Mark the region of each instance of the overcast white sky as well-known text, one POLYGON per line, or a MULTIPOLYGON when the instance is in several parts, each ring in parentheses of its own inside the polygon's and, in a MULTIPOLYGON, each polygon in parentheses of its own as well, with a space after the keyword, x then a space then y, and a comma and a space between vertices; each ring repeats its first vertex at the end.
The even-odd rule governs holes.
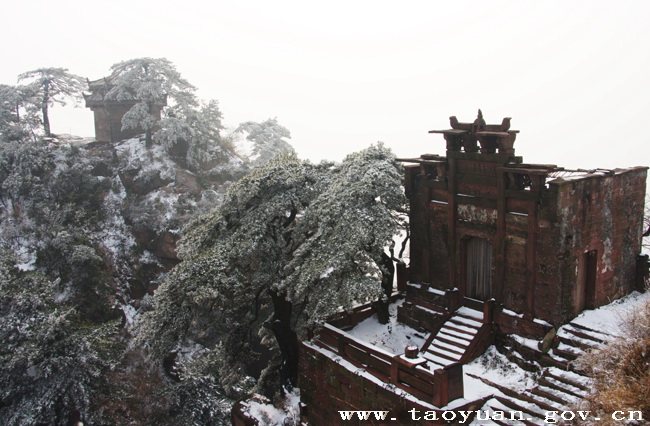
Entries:
MULTIPOLYGON (((650 164, 650 1, 378 1, 330 0, 326 2, 218 0, 212 2, 115 0, 110 2, 22 0, 3 5, 0 83, 15 84, 18 73, 41 67, 67 67, 71 72, 93 79, 108 75, 111 64, 136 57, 165 57, 174 62, 182 75, 198 88, 199 97, 219 100, 226 125, 275 117, 292 132, 291 142, 303 158, 339 160, 346 154, 382 139, 400 156, 417 156, 423 153, 445 153, 443 136, 427 134, 428 130, 449 128, 448 117, 455 114, 462 121, 473 121, 480 107, 488 123, 500 123, 503 117, 512 116, 512 128, 521 130, 514 148, 527 162, 552 163, 569 167, 621 167, 650 164)), ((53 132, 93 136, 92 114, 88 109, 53 108, 53 132)))

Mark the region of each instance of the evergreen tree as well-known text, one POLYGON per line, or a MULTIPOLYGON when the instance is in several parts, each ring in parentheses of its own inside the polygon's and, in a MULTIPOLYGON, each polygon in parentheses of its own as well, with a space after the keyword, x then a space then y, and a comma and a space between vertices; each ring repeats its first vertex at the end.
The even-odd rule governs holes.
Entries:
POLYGON ((182 156, 184 165, 197 173, 207 168, 213 163, 225 163, 234 157, 234 151, 230 144, 223 139, 220 133, 224 128, 221 121, 222 115, 215 100, 195 105, 177 105, 168 108, 159 124, 160 129, 153 135, 153 140, 165 146, 169 152, 182 156))
POLYGON ((0 339, 3 343, 0 348, 0 423, 7 425, 63 424, 90 419, 93 396, 102 389, 103 375, 112 365, 113 352, 116 348, 112 342, 116 331, 115 324, 88 326, 79 321, 74 308, 56 302, 56 285, 37 272, 24 272, 15 267, 16 259, 8 250, 0 249, 0 339))
POLYGON ((153 142, 162 144, 171 155, 183 165, 200 174, 216 165, 230 162, 235 156, 233 148, 220 134, 223 129, 221 112, 215 99, 203 104, 196 97, 194 87, 184 79, 168 59, 138 58, 112 65, 110 81, 111 88, 106 95, 106 99, 133 100, 138 101, 122 118, 122 129, 135 128, 142 128, 145 132, 146 145, 150 147, 153 142), (157 116, 158 110, 162 112, 160 121, 157 116))
POLYGON ((60 278, 62 287, 67 287, 69 302, 77 302, 79 314, 86 320, 102 322, 115 316, 112 306, 114 301, 112 271, 108 266, 107 254, 91 231, 102 224, 104 213, 103 204, 104 198, 111 185, 110 181, 92 174, 93 165, 73 148, 42 143, 42 141, 28 142, 15 141, 0 145, 0 243, 33 259, 33 264, 53 278, 60 278))
POLYGON ((86 86, 82 77, 69 73, 67 69, 63 68, 41 68, 36 70, 23 73, 19 77, 19 81, 28 81, 28 87, 33 93, 37 95, 38 100, 37 105, 41 108, 43 126, 46 138, 52 136, 50 128, 49 115, 48 113, 49 107, 57 103, 63 106, 66 105, 66 99, 72 99, 75 103, 81 99, 81 95, 86 86))
POLYGON ((179 251, 184 260, 160 287, 155 296, 155 309, 145 315, 140 339, 149 345, 153 356, 161 359, 188 342, 197 342, 209 348, 219 343, 233 370, 249 371, 256 334, 261 333, 275 341, 282 358, 280 373, 282 384, 290 387, 296 383, 298 338, 304 336, 306 327, 316 324, 340 308, 382 297, 382 254, 399 225, 396 211, 404 206, 400 167, 389 150, 379 144, 347 157, 341 165, 328 164, 314 165, 300 161, 293 155, 278 156, 259 167, 231 187, 224 201, 217 210, 198 219, 189 226, 179 251))
POLYGON ((240 124, 235 132, 247 132, 246 139, 253 143, 252 157, 255 164, 261 164, 282 153, 295 153, 294 149, 285 139, 291 138, 289 130, 277 122, 277 118, 273 118, 260 123, 249 121, 240 124))
POLYGON ((25 107, 28 101, 28 95, 29 91, 24 88, 0 84, 0 142, 16 141, 24 139, 27 135, 30 127, 29 124, 33 123, 33 115, 28 113, 32 110, 26 110, 25 107))
POLYGON ((124 129, 142 128, 145 132, 147 146, 150 146, 153 140, 153 131, 157 121, 154 112, 156 107, 161 108, 168 101, 173 102, 177 110, 187 111, 197 107, 198 103, 194 93, 196 88, 183 78, 170 61, 164 58, 137 58, 114 64, 111 68, 112 72, 110 80, 112 87, 106 95, 106 99, 127 100, 134 100, 138 102, 123 116, 122 125, 124 129))

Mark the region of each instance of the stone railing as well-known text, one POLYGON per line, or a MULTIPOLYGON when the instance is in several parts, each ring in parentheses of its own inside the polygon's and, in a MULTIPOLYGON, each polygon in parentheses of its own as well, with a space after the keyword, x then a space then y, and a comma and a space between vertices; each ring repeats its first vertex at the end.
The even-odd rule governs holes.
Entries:
POLYGON ((411 358, 403 354, 395 355, 360 340, 329 324, 325 324, 319 331, 314 341, 317 345, 331 351, 346 361, 376 377, 388 385, 392 385, 421 400, 439 407, 447 405, 452 400, 463 397, 463 375, 462 364, 456 363, 431 371, 425 367, 426 359, 415 356, 411 358))

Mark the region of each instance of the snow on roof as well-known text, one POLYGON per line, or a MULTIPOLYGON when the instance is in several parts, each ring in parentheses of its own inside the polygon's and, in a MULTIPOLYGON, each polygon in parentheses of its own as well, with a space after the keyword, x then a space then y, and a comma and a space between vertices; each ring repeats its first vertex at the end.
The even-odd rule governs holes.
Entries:
POLYGON ((599 168, 586 170, 586 169, 569 170, 561 168, 550 172, 546 177, 546 183, 553 182, 559 183, 565 181, 579 180, 585 178, 597 176, 609 176, 621 174, 631 170, 634 170, 646 167, 631 167, 629 168, 605 169, 599 168))

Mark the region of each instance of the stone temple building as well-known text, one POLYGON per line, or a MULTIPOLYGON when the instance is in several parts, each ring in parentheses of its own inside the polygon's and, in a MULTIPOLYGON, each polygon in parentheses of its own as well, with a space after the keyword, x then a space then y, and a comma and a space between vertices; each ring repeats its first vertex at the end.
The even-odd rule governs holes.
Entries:
MULTIPOLYGON (((134 98, 122 100, 112 99, 107 98, 107 93, 113 88, 112 79, 111 76, 88 82, 90 94, 84 94, 86 107, 91 109, 94 114, 95 132, 95 140, 103 142, 115 142, 133 137, 144 132, 142 128, 126 129, 122 129, 122 118, 139 100, 134 98)), ((166 106, 166 99, 162 99, 152 106, 152 114, 156 120, 160 120, 162 107, 166 106)))
POLYGON ((447 145, 446 156, 426 155, 405 162, 415 165, 406 165, 406 189, 411 209, 411 247, 410 282, 429 283, 432 288, 442 290, 457 287, 461 299, 485 300, 494 299, 499 306, 522 314, 524 319, 538 318, 559 326, 584 310, 601 306, 634 290, 637 256, 641 251, 641 244, 647 167, 607 170, 569 170, 553 165, 524 163, 522 157, 516 156, 513 145, 518 131, 509 130, 509 118, 499 125, 487 125, 480 116, 472 123, 460 123, 451 116, 452 129, 430 132, 443 134, 447 145))
POLYGON ((530 164, 515 154, 514 143, 519 131, 511 130, 509 117, 500 124, 486 124, 480 111, 475 121, 463 123, 451 116, 451 129, 430 131, 445 136, 446 155, 424 154, 417 158, 400 159, 405 165, 405 188, 410 204, 410 265, 398 267, 398 298, 402 299, 396 319, 421 333, 424 342, 393 354, 346 333, 373 313, 372 304, 359 306, 351 312, 331 319, 311 340, 301 344, 299 387, 306 406, 302 416, 312 424, 336 424, 341 421, 337 410, 388 410, 400 418, 408 417, 407 410, 463 410, 486 406, 520 409, 532 418, 543 417, 543 412, 567 405, 585 392, 584 378, 571 362, 584 350, 607 341, 606 333, 571 322, 583 310, 599 307, 636 290, 643 290, 648 268, 648 257, 640 256, 643 222, 647 167, 616 169, 571 170, 551 164, 530 164), (539 369, 536 387, 516 393, 497 383, 490 383, 495 393, 478 400, 465 396, 463 367, 495 343, 508 352, 509 360, 539 369))

